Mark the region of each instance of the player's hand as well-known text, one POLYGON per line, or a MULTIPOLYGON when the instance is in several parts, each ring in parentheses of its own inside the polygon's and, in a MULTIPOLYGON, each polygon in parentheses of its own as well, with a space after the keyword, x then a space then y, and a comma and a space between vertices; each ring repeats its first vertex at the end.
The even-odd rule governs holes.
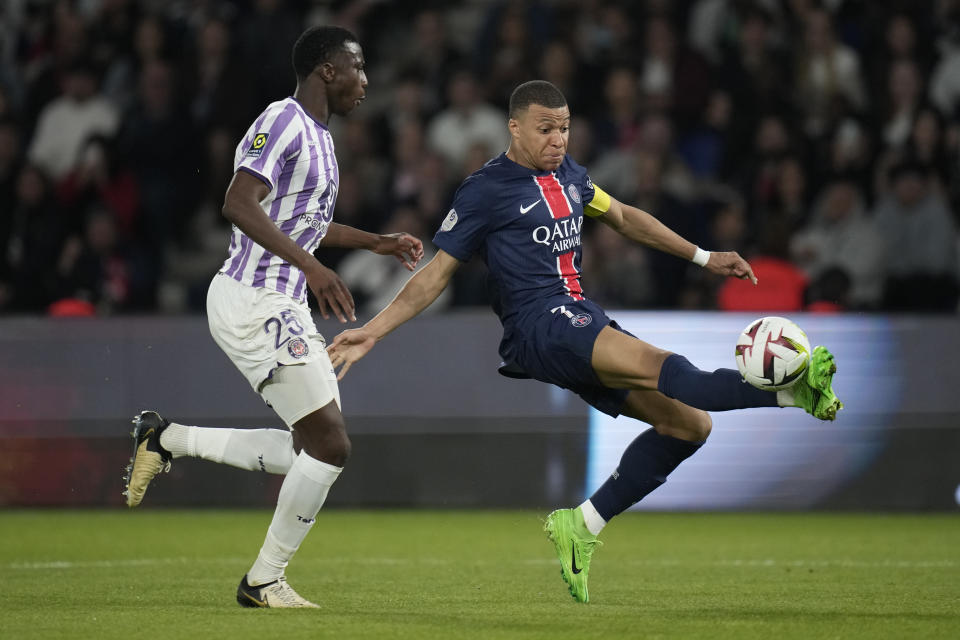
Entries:
POLYGON ((418 239, 406 233, 383 234, 379 236, 379 242, 374 252, 381 255, 393 255, 410 271, 414 270, 424 254, 422 242, 418 239))
POLYGON ((316 297, 320 313, 325 320, 329 318, 328 308, 342 323, 346 323, 348 318, 352 321, 356 321, 355 312, 355 304, 351 294, 346 285, 334 271, 317 262, 305 275, 308 285, 316 297))
POLYGON ((331 344, 327 346, 327 351, 335 370, 339 369, 337 376, 338 381, 342 380, 353 363, 358 361, 362 358, 372 349, 376 342, 376 338, 364 329, 360 328, 345 331, 336 336, 331 344))
POLYGON ((705 266, 710 271, 717 274, 727 276, 733 276, 745 280, 749 279, 755 286, 757 283, 757 279, 752 269, 747 261, 734 251, 728 252, 711 252, 709 260, 705 266))

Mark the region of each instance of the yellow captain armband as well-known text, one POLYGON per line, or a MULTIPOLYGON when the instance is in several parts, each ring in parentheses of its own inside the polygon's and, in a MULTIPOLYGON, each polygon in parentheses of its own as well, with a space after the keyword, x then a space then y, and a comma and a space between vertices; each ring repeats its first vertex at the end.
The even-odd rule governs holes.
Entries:
POLYGON ((611 201, 611 197, 599 187, 594 184, 594 196, 592 200, 584 206, 584 214, 589 217, 598 217, 603 215, 610 209, 611 201))

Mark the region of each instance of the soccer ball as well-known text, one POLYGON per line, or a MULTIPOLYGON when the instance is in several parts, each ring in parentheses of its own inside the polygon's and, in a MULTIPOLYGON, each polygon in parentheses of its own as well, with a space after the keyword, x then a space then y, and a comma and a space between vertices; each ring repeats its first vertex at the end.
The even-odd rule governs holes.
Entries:
POLYGON ((762 390, 775 391, 788 388, 795 384, 806 371, 809 364, 811 350, 808 338, 798 325, 786 318, 769 315, 751 322, 738 338, 735 350, 737 368, 745 381, 762 390))

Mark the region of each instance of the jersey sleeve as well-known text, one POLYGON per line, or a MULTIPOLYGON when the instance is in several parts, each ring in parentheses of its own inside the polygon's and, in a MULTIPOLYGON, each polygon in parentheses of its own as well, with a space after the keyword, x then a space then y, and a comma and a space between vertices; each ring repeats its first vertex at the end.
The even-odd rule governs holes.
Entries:
POLYGON ((585 175, 584 180, 583 189, 584 215, 591 217, 598 217, 603 215, 609 210, 611 202, 610 196, 604 191, 593 183, 589 175, 585 175))
POLYGON ((236 149, 234 170, 248 172, 265 182, 272 190, 276 185, 285 163, 300 151, 302 136, 302 122, 291 105, 281 109, 273 108, 266 110, 249 129, 236 149))
POLYGON ((479 248, 485 239, 489 231, 491 215, 483 193, 482 179, 477 176, 471 176, 460 186, 455 195, 453 205, 433 239, 434 245, 462 262, 467 262, 479 248))

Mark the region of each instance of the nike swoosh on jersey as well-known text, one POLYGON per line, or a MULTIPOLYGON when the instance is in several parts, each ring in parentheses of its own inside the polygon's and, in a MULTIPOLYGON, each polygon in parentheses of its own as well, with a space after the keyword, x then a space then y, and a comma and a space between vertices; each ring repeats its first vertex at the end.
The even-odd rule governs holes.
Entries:
POLYGON ((520 204, 520 211, 521 215, 525 214, 542 201, 542 198, 527 206, 520 204))

